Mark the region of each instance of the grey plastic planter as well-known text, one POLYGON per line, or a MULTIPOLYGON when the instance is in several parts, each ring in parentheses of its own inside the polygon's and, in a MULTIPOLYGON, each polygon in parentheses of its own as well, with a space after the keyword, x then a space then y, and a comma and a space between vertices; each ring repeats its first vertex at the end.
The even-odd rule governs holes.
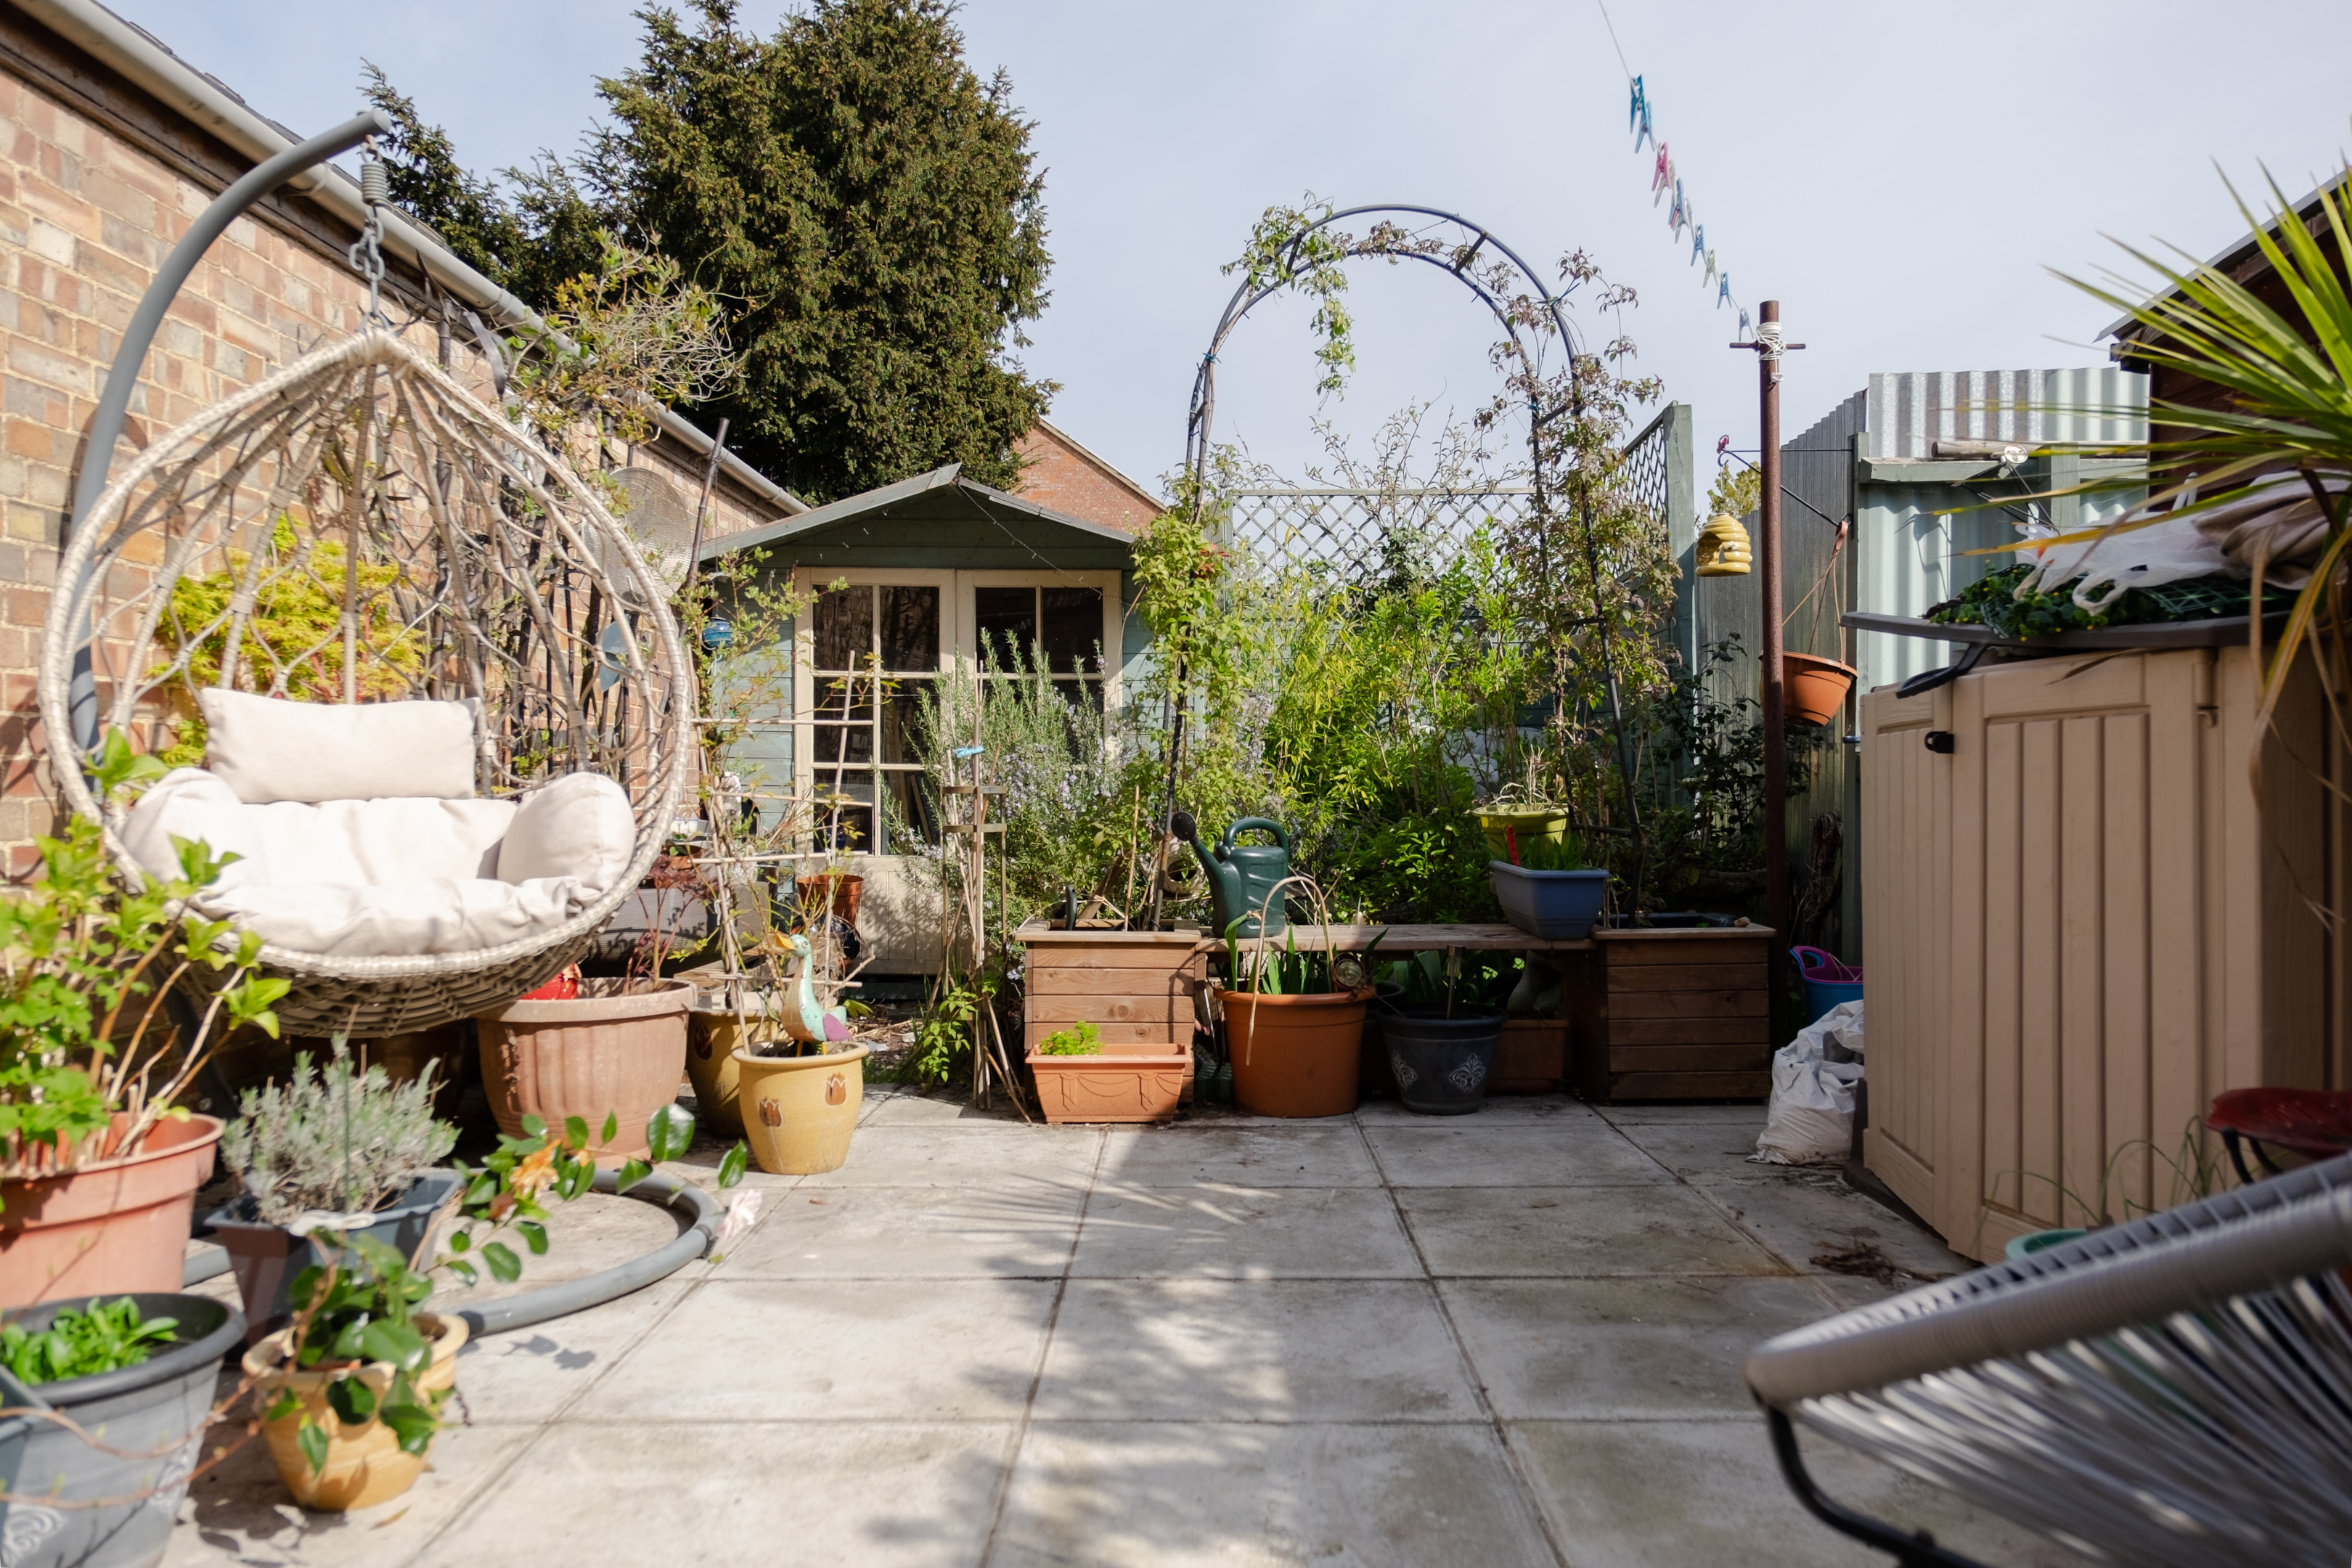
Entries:
POLYGON ((1498 859, 1490 861, 1490 879, 1497 900, 1509 922, 1517 929, 1547 940, 1581 940, 1589 936, 1599 917, 1608 887, 1609 874, 1604 868, 1567 871, 1532 870, 1498 859))
MULTIPOLYGON (((290 1317, 289 1288, 301 1269, 323 1263, 317 1244, 281 1226, 258 1222, 252 1196, 245 1195, 206 1217, 228 1256, 247 1319, 247 1343, 251 1344, 285 1325, 290 1317)), ((435 1170, 423 1173, 395 1203, 377 1211, 375 1219, 363 1228, 343 1234, 372 1238, 413 1258, 425 1239, 439 1212, 458 1195, 461 1178, 454 1172, 435 1170)))
MULTIPOLYGON (((199 1454, 222 1359, 242 1341, 245 1323, 237 1310, 207 1298, 168 1293, 132 1293, 143 1316, 175 1318, 178 1341, 137 1367, 32 1387, 31 1394, 87 1430, 102 1433, 108 1447, 153 1457, 129 1458, 91 1447, 66 1427, 36 1414, 26 1417, 21 1449, 0 1425, 0 1489, 67 1500, 134 1497, 141 1500, 96 1508, 62 1508, 22 1501, 0 1505, 0 1550, 9 1568, 152 1568, 165 1554, 173 1524, 199 1454)), ((94 1298, 78 1298, 26 1309, 11 1320, 31 1330, 45 1327, 59 1311, 86 1308, 94 1298)))
POLYGON ((1451 1018, 1419 1010, 1384 1016, 1381 1029, 1401 1098, 1409 1110, 1430 1114, 1467 1114, 1480 1110, 1507 1016, 1500 1009, 1456 1010, 1451 1018))

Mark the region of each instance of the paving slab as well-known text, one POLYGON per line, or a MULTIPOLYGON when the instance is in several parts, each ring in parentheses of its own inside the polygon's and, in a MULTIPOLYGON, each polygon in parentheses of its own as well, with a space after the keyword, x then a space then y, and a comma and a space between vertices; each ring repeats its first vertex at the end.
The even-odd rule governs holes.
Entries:
POLYGON ((1672 1172, 1692 1182, 1757 1180, 1797 1167, 1748 1164, 1746 1160, 1755 1152, 1755 1138, 1761 1130, 1760 1117, 1754 1124, 1709 1121, 1626 1122, 1617 1128, 1620 1134, 1672 1172))
POLYGON ((1791 1272, 1693 1192, 1672 1186, 1630 1187, 1431 1188, 1397 1189, 1397 1199, 1432 1273, 1441 1277, 1595 1277, 1644 1275, 1751 1275, 1791 1272))
POLYGON ((479 1422, 443 1431, 436 1439, 425 1472, 406 1494, 382 1505, 343 1513, 306 1511, 289 1500, 265 1443, 257 1436, 192 1483, 163 1561, 169 1568, 226 1563, 314 1568, 391 1568, 417 1561, 437 1532, 459 1514, 475 1495, 492 1484, 513 1458, 530 1445, 540 1429, 534 1425, 479 1422))
POLYGON ((1072 1274, 1089 1278, 1419 1278, 1423 1271, 1386 1191, 1375 1188, 1113 1187, 1107 1184, 1095 1192, 1080 1235, 1072 1274))
POLYGON ((990 1186, 811 1187, 779 1195, 767 1205, 757 1230, 731 1248, 721 1269, 727 1279, 1053 1277, 1068 1266, 1087 1194, 1082 1185, 1061 1181, 1014 1176, 990 1186))
POLYGON ((1381 1176, 1356 1126, 1318 1121, 1111 1128, 1107 1134, 1100 1168, 1102 1180, 1124 1185, 1147 1187, 1211 1185, 1255 1188, 1379 1186, 1381 1176))
POLYGON ((423 1565, 488 1563, 691 1564, 695 1568, 776 1568, 777 1564, 856 1564, 858 1568, 969 1568, 980 1561, 1014 1428, 1003 1423, 929 1425, 870 1421, 805 1424, 762 1422, 673 1425, 650 1440, 643 1430, 573 1422, 554 1426, 458 1522, 436 1538, 423 1565))
POLYGON ((1748 1126, 1759 1133, 1765 1123, 1768 1107, 1762 1102, 1661 1102, 1651 1104, 1631 1103, 1595 1107, 1596 1113, 1617 1125, 1688 1123, 1748 1126))
POLYGON ((860 1125, 891 1127, 985 1124, 1025 1125, 1019 1112, 1000 1099, 992 1108, 973 1107, 961 1092, 941 1089, 929 1091, 870 1084, 865 1087, 860 1125))
MULTIPOLYGON (((1781 1479, 1763 1420, 1752 1415, 1741 1420, 1515 1423, 1507 1429, 1568 1561, 1578 1568, 1718 1568, 1730 1563, 1799 1563, 1823 1568, 1885 1568, 1888 1558, 1821 1524, 1800 1505, 1781 1479)), ((1927 1528, 1944 1545, 1979 1562, 2011 1568, 2081 1568, 2081 1560, 2019 1527, 1978 1512, 1952 1496, 1832 1444, 1807 1443, 1808 1465, 1823 1491, 1841 1502, 1910 1528, 1927 1528)))
POLYGON ((1441 1281, 1438 1289, 1496 1415, 1504 1419, 1648 1420, 1666 1416, 1749 1418, 1755 1410, 1741 1372, 1748 1352, 1764 1340, 1833 1315, 1840 1310, 1811 1279, 1761 1278, 1441 1281))
POLYGON ((1357 1109, 1356 1119, 1367 1127, 1392 1124, 1427 1126, 1489 1126, 1500 1123, 1579 1122, 1597 1120, 1595 1111, 1581 1101, 1557 1094, 1489 1095, 1476 1111, 1465 1116, 1438 1116, 1412 1110, 1395 1098, 1364 1100, 1357 1109))
POLYGON ((1034 1407, 1045 1418, 1295 1422, 1388 1420, 1476 1421, 1483 1414, 1431 1288, 1425 1281, 1230 1280, 1073 1280, 1064 1297, 1034 1407))
POLYGON ((1035 1281, 899 1279, 874 1281, 715 1280, 699 1288, 665 1320, 663 1332, 639 1346, 594 1384, 572 1411, 583 1419, 656 1424, 685 1420, 916 1420, 1014 1418, 1022 1412, 1034 1380, 1057 1284, 1035 1281))
POLYGON ((911 1126, 862 1125, 854 1136, 845 1163, 835 1171, 802 1178, 802 1185, 811 1187, 998 1184, 1017 1175, 1083 1187, 1093 1173, 1103 1136, 1100 1128, 945 1123, 911 1126))
POLYGON ((501 1422, 538 1422, 552 1419, 617 1364, 622 1356, 678 1304, 711 1265, 696 1261, 671 1277, 608 1303, 541 1324, 467 1341, 458 1359, 458 1389, 465 1409, 501 1422))
MULTIPOLYGON (((554 1283, 580 1279, 661 1248, 683 1235, 692 1223, 687 1215, 667 1205, 625 1195, 591 1193, 571 1202, 549 1201, 546 1226, 549 1246, 545 1255, 532 1255, 511 1231, 501 1237, 520 1260, 523 1273, 514 1283, 499 1282, 483 1268, 478 1283, 470 1287, 445 1273, 431 1305, 457 1310, 481 1305, 554 1283)), ((492 1238, 488 1226, 475 1226, 476 1244, 492 1238)), ((451 1226, 445 1220, 437 1235, 446 1250, 451 1226)))
POLYGON ((1797 1168, 1779 1176, 1748 1182, 1708 1184, 1703 1194, 1799 1269, 1815 1269, 1812 1258, 1868 1245, 1911 1275, 1903 1288, 1975 1267, 1946 1247, 1939 1239, 1851 1187, 1835 1169, 1797 1168))
POLYGON ((1493 1568, 1552 1568, 1557 1563, 1492 1427, 1486 1425, 1297 1426, 1038 1422, 1031 1426, 1021 1449, 989 1562, 990 1567, 1196 1568, 1314 1564, 1364 1568, 1423 1568, 1452 1563, 1493 1568))
POLYGON ((1387 1180, 1395 1186, 1471 1186, 1647 1185, 1671 1183, 1671 1174, 1614 1130, 1596 1119, 1590 1121, 1566 1121, 1544 1125, 1504 1124, 1486 1126, 1381 1124, 1363 1132, 1387 1180))

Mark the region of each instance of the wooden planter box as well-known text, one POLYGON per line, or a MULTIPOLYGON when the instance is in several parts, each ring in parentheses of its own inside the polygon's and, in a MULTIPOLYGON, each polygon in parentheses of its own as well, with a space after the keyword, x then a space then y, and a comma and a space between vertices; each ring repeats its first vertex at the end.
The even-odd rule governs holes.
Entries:
POLYGON ((1532 1018, 1509 1020, 1504 1026, 1494 1066, 1485 1089, 1491 1094, 1531 1094, 1558 1092, 1565 1086, 1569 1074, 1570 1025, 1568 1019, 1532 1018))
POLYGON ((1725 929, 1599 931, 1582 961, 1581 984, 1570 970, 1570 1008, 1577 1027, 1576 1078, 1589 1101, 1765 1099, 1771 1086, 1768 959, 1775 934, 1767 927, 1725 929))
POLYGON ((1172 1048, 1182 1055, 1185 1097, 1190 1100, 1195 1015, 1194 992, 1206 976, 1207 953, 1198 951, 1202 932, 1192 925, 1164 932, 1052 930, 1043 921, 1030 921, 1014 934, 1025 947, 1024 1022, 1024 1044, 1032 1048, 1049 1036, 1082 1021, 1094 1024, 1105 1052, 1115 1053, 1137 1047, 1172 1048))

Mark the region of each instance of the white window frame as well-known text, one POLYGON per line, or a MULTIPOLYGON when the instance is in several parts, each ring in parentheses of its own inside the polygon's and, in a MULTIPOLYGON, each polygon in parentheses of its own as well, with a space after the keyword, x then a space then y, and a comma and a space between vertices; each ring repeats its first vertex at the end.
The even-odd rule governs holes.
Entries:
MULTIPOLYGON (((800 567, 792 574, 794 595, 810 600, 838 581, 851 587, 932 586, 940 589, 940 679, 950 679, 953 662, 960 658, 971 668, 979 668, 974 590, 982 587, 1087 587, 1100 590, 1103 606, 1102 673, 1085 679, 1100 681, 1106 716, 1116 713, 1122 699, 1124 609, 1118 571, 1000 570, 800 567)), ((813 799, 816 790, 814 630, 813 613, 795 616, 793 733, 794 793, 803 800, 813 799)), ((875 763, 841 765, 872 773, 879 763, 878 751, 875 763)), ((877 852, 862 847, 860 856, 877 852)), ((832 763, 821 770, 831 775, 832 763)))

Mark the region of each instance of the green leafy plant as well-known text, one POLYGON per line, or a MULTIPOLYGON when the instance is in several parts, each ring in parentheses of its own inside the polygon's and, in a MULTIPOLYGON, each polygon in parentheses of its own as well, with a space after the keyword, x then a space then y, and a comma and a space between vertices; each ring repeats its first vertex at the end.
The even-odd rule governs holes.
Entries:
MULTIPOLYGON (((114 876, 96 824, 77 819, 61 837, 38 839, 44 871, 29 889, 0 900, 0 1175, 48 1174, 137 1151, 160 1120, 188 1115, 178 1102, 222 1035, 246 1024, 277 1034, 273 1006, 289 983, 257 973, 261 939, 192 915, 184 904, 228 864, 202 845, 174 838, 181 873, 132 890, 114 876), (158 1017, 164 994, 199 970, 205 971, 211 994, 192 1037, 184 1040, 158 1017)), ((123 737, 110 731, 91 765, 97 790, 105 800, 161 774, 162 763, 132 753, 123 737)))
MULTIPOLYGON (((441 1247, 427 1260, 413 1260, 373 1238, 320 1232, 314 1237, 331 1247, 326 1263, 299 1272, 289 1289, 294 1310, 289 1334, 292 1368, 332 1374, 324 1390, 325 1405, 341 1424, 358 1425, 378 1416, 407 1453, 423 1454, 441 1426, 446 1391, 426 1389, 422 1381, 432 1362, 433 1343, 415 1317, 441 1273, 471 1286, 485 1273, 505 1284, 520 1279, 525 1268, 514 1243, 534 1257, 549 1251, 547 1195, 572 1201, 590 1192, 596 1172, 593 1152, 616 1136, 618 1117, 609 1113, 593 1145, 584 1118, 570 1117, 559 1135, 534 1115, 522 1118, 520 1136, 504 1135, 478 1167, 459 1160, 454 1166, 464 1181, 456 1220, 441 1247), (367 1374, 375 1365, 388 1369, 388 1380, 380 1391, 367 1374)), ((262 1418, 275 1421, 302 1411, 297 1443, 315 1472, 323 1468, 329 1454, 327 1431, 282 1381, 270 1394, 262 1418)), ((648 1119, 646 1137, 654 1163, 678 1158, 693 1142, 693 1116, 673 1103, 648 1119)), ((716 1179, 723 1190, 741 1182, 749 1152, 740 1142, 722 1160, 716 1179)), ((618 1187, 625 1192, 651 1173, 648 1162, 633 1158, 620 1167, 618 1187)))
POLYGON ((1546 871, 1570 871, 1588 868, 1583 846, 1580 837, 1571 829, 1557 840, 1534 833, 1517 842, 1517 864, 1528 870, 1546 871))
POLYGON ((372 1211, 446 1155, 456 1143, 457 1131, 434 1118, 432 1072, 405 1084, 395 1084, 381 1066, 354 1068, 343 1036, 337 1036, 322 1066, 306 1053, 299 1056, 288 1083, 246 1090, 240 1101, 240 1117, 225 1129, 220 1147, 225 1163, 242 1178, 263 1222, 283 1226, 310 1209, 352 1214, 372 1211))
POLYGON ((1047 1037, 1037 1047, 1039 1055, 1067 1057, 1097 1055, 1101 1049, 1098 1029, 1092 1022, 1081 1021, 1072 1028, 1055 1032, 1047 1037))
POLYGON ((173 1342, 178 1320, 169 1317, 145 1318, 135 1300, 126 1296, 112 1302, 96 1301, 85 1310, 59 1311, 44 1329, 29 1330, 14 1321, 0 1327, 0 1363, 24 1384, 37 1384, 100 1374, 143 1363, 158 1346, 173 1342))

